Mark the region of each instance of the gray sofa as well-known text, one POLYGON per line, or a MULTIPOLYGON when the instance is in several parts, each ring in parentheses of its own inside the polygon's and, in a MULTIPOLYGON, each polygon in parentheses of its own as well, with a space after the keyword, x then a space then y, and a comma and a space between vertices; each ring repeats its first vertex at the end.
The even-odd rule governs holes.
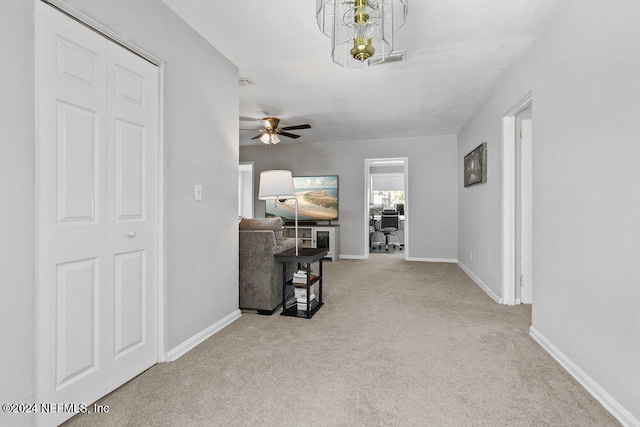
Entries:
MULTIPOLYGON (((281 218, 241 219, 239 226, 239 301, 241 309, 256 311, 261 314, 273 314, 282 304, 283 265, 274 258, 275 254, 295 247, 295 239, 284 238, 282 230, 283 226, 281 218)), ((287 280, 292 279, 295 263, 286 263, 286 270, 287 280)))

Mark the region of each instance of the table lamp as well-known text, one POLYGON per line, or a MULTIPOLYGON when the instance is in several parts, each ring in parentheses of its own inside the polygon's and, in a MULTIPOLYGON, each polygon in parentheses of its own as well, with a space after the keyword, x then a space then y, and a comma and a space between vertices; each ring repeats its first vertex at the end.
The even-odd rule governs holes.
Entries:
POLYGON ((296 195, 293 181, 292 172, 287 170, 268 170, 260 173, 259 196, 257 197, 261 200, 274 200, 275 204, 278 200, 282 203, 288 199, 294 199, 295 203, 295 254, 299 256, 298 243, 298 202, 296 195))

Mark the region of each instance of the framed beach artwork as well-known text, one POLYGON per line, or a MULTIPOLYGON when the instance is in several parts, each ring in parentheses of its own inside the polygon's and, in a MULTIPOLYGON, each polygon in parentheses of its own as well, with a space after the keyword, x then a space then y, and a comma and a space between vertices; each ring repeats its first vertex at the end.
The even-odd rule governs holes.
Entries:
POLYGON ((484 142, 464 157, 464 188, 475 184, 487 182, 487 143, 484 142))
MULTIPOLYGON (((339 182, 338 175, 323 175, 321 176, 301 176, 293 177, 294 187, 298 201, 298 214, 299 220, 306 221, 334 221, 338 220, 338 212, 339 182)), ((294 221, 295 204, 293 198, 283 202, 275 202, 267 201, 265 208, 265 217, 271 217, 280 216, 286 221, 294 221)))

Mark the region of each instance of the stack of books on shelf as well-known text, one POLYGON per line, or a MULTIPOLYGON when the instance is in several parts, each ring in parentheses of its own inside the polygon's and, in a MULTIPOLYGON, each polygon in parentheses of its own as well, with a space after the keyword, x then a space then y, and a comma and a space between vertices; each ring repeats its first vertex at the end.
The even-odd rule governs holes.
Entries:
MULTIPOLYGON (((297 310, 302 311, 307 311, 307 288, 295 288, 295 294, 297 306, 297 310)), ((314 293, 310 293, 309 298, 309 308, 310 310, 317 306, 318 302, 314 293)))
MULTIPOLYGON (((298 311, 307 311, 307 290, 306 286, 307 282, 307 272, 304 270, 299 270, 293 274, 293 282, 297 307, 298 311)), ((316 286, 314 283, 309 290, 309 311, 319 304, 318 303, 315 293, 316 286)), ((310 283, 315 277, 314 273, 311 270, 310 275, 310 283)))
MULTIPOLYGON (((304 270, 299 270, 293 274, 293 282, 294 286, 299 286, 308 284, 307 283, 307 272, 304 270)), ((310 281, 312 281, 315 277, 315 276, 312 270, 310 273, 311 276, 310 281)))

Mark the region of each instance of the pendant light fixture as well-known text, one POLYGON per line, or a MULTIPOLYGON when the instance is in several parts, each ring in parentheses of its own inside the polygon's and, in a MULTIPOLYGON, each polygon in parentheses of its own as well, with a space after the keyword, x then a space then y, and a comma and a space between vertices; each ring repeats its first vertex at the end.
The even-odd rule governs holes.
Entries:
POLYGON ((405 22, 408 6, 408 0, 316 0, 316 12, 317 20, 320 30, 333 41, 331 55, 334 62, 344 67, 364 67, 377 64, 387 60, 394 49, 394 34, 405 22))

